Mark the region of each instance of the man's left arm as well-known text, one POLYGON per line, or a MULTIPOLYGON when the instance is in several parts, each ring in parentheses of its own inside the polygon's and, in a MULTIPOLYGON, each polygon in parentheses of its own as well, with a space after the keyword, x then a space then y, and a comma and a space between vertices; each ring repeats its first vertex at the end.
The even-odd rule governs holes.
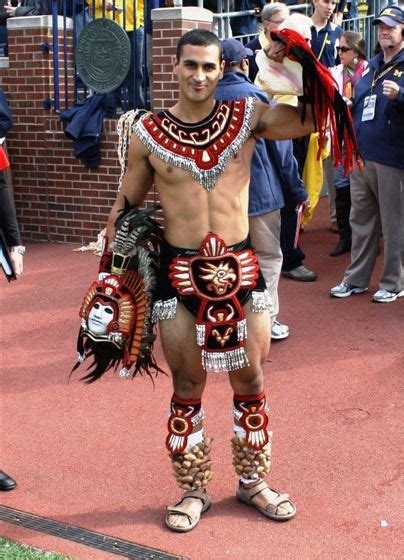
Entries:
POLYGON ((310 106, 301 104, 296 107, 287 104, 279 103, 273 106, 269 106, 261 102, 257 102, 256 107, 256 123, 254 129, 254 135, 265 138, 269 140, 284 140, 302 137, 315 131, 315 129, 310 106))

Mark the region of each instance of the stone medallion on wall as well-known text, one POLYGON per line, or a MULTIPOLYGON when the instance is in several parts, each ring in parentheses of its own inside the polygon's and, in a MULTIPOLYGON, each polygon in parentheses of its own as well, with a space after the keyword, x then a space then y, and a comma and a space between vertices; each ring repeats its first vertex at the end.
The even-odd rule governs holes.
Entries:
POLYGON ((99 18, 89 23, 80 34, 76 49, 76 66, 78 75, 87 87, 97 93, 107 93, 113 91, 119 87, 127 76, 130 67, 131 57, 131 48, 130 41, 124 29, 114 21, 106 18, 99 18))

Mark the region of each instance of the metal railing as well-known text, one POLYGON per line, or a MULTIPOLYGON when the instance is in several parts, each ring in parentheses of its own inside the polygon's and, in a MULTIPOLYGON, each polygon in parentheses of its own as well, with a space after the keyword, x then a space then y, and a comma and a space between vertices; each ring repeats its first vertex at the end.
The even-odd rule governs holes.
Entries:
POLYGON ((52 103, 56 111, 62 110, 70 106, 77 101, 83 101, 92 93, 82 81, 77 71, 74 59, 74 93, 69 95, 68 84, 68 43, 67 39, 68 29, 72 29, 73 50, 75 52, 81 32, 93 19, 104 18, 114 19, 127 32, 131 46, 131 68, 126 78, 121 86, 111 93, 110 105, 116 104, 116 111, 126 111, 135 106, 148 107, 148 75, 146 70, 147 50, 147 44, 145 30, 151 10, 159 5, 159 0, 149 0, 144 3, 143 18, 146 25, 136 28, 136 19, 139 14, 136 0, 75 0, 53 0, 52 8, 53 24, 53 41, 52 45, 54 69, 54 96, 52 103), (62 16, 62 40, 58 39, 58 16, 62 16), (64 84, 60 80, 60 75, 64 75, 64 84))
MULTIPOLYGON (((76 101, 84 100, 90 93, 75 71, 74 90, 73 96, 68 94, 67 79, 68 70, 67 57, 67 21, 73 22, 73 47, 75 48, 79 36, 82 30, 92 19, 107 15, 107 0, 91 0, 86 4, 85 0, 53 0, 53 19, 54 23, 53 42, 54 74, 54 94, 53 105, 57 111, 65 109, 76 101), (63 39, 59 46, 57 24, 58 15, 63 15, 63 39), (60 83, 60 74, 64 77, 64 83, 60 83)), ((383 7, 395 0, 369 0, 368 5, 365 0, 358 0, 359 17, 343 21, 342 27, 347 30, 355 30, 361 33, 366 41, 368 57, 372 56, 376 43, 375 29, 372 25, 374 14, 379 12, 383 7)), ((141 87, 145 106, 149 108, 149 89, 147 67, 146 62, 149 58, 147 51, 148 45, 145 33, 142 48, 139 54, 139 45, 136 41, 136 34, 133 29, 128 29, 128 23, 125 17, 126 7, 132 5, 134 17, 136 17, 136 0, 112 0, 112 11, 122 11, 121 25, 130 35, 132 47, 132 56, 141 61, 140 67, 143 72, 143 80, 141 87)), ((236 17, 256 15, 254 10, 238 11, 231 11, 232 0, 217 0, 217 10, 213 15, 214 30, 221 39, 231 36, 231 20, 236 17)), ((122 86, 114 94, 117 99, 117 110, 125 111, 133 107, 137 100, 133 96, 133 91, 139 91, 138 83, 139 75, 133 70, 122 86)), ((146 0, 144 9, 145 31, 150 24, 150 10, 159 6, 159 0, 146 0)), ((311 3, 298 3, 288 7, 292 11, 298 11, 310 16, 312 7, 311 3)), ((234 36, 244 41, 251 40, 255 35, 234 36)), ((199 0, 198 4, 203 8, 203 0, 199 0)), ((136 69, 136 64, 131 63, 131 67, 136 69)), ((181 3, 176 1, 177 6, 181 3)))

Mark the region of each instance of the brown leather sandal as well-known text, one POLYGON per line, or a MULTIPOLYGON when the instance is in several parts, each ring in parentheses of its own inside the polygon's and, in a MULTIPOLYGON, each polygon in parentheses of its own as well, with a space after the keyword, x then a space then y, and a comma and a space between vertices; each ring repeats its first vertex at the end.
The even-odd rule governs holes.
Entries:
POLYGON ((290 499, 288 494, 280 494, 276 491, 269 488, 265 481, 261 481, 250 488, 246 488, 240 484, 236 494, 238 500, 243 503, 251 506, 255 508, 268 518, 279 521, 289 520, 296 515, 296 507, 290 499), (254 497, 259 494, 267 488, 279 495, 264 507, 258 506, 254 501, 254 497), (285 515, 278 514, 278 507, 287 502, 293 507, 293 511, 285 515))
POLYGON ((165 518, 165 525, 171 530, 177 532, 187 532, 193 529, 200 521, 201 514, 208 510, 211 505, 211 499, 205 490, 201 489, 196 489, 194 490, 186 491, 179 502, 173 506, 168 506, 167 508, 168 512, 165 518), (194 514, 192 515, 185 511, 181 506, 182 502, 187 498, 192 498, 201 500, 203 505, 199 514, 194 514), (184 527, 173 526, 170 522, 170 515, 181 515, 187 518, 190 526, 184 527))

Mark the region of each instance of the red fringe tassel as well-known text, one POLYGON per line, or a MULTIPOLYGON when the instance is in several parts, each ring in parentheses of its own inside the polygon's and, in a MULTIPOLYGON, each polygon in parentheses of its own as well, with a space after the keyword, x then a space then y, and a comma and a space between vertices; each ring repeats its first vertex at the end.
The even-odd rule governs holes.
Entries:
MULTIPOLYGON (((318 61, 305 39, 297 32, 287 29, 270 32, 272 39, 283 43, 286 48, 285 54, 289 58, 301 64, 303 69, 303 95, 311 106, 316 129, 319 133, 319 145, 318 158, 327 141, 327 135, 330 134, 331 146, 331 155, 335 166, 339 166, 343 163, 345 174, 351 172, 355 166, 355 162, 360 166, 362 164, 357 145, 353 122, 349 108, 339 92, 335 81, 328 68, 318 61)), ((303 111, 302 120, 306 117, 303 111)))

